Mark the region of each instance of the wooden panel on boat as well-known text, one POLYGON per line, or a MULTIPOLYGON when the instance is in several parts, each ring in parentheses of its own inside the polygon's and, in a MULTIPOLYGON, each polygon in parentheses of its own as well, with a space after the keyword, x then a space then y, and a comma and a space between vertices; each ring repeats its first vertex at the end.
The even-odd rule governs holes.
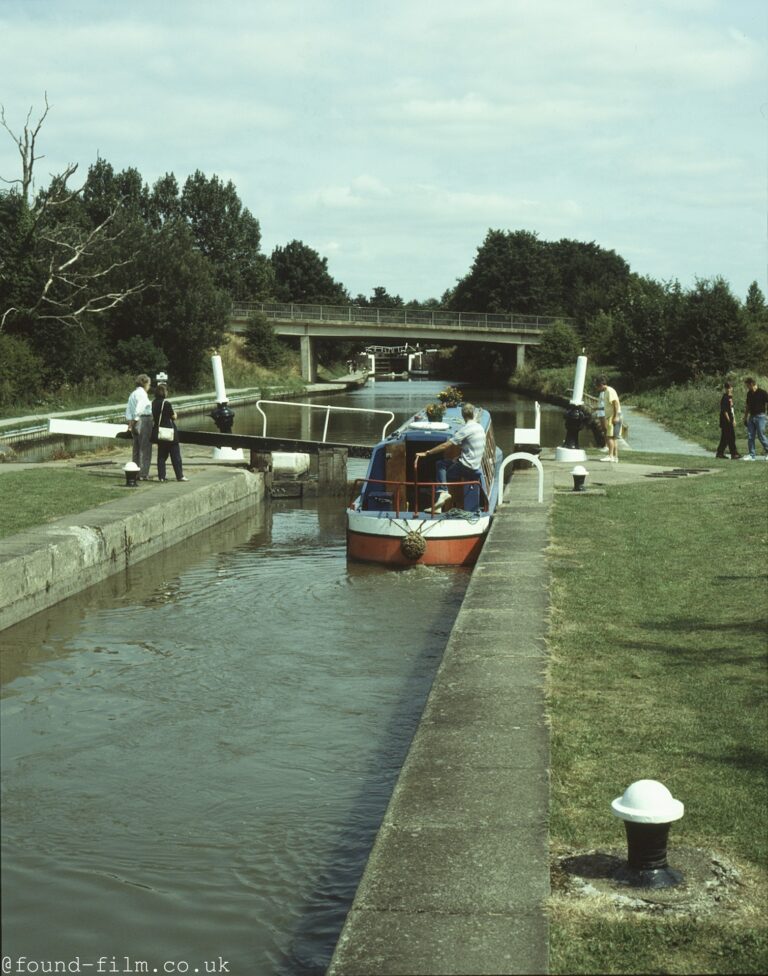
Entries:
POLYGON ((387 445, 386 452, 386 480, 390 482, 402 482, 406 481, 406 442, 400 442, 387 445))

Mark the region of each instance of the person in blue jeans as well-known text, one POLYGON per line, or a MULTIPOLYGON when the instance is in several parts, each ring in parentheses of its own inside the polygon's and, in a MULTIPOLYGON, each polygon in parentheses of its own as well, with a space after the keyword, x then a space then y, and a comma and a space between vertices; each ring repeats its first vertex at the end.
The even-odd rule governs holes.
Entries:
POLYGON ((742 460, 756 460, 756 448, 755 439, 759 439, 764 451, 764 457, 768 458, 768 437, 766 437, 766 423, 768 411, 768 392, 759 387, 753 377, 747 377, 744 382, 747 387, 744 421, 747 431, 748 453, 742 460))
MULTIPOLYGON (((451 438, 424 452, 417 453, 415 457, 420 458, 439 453, 452 445, 462 447, 459 457, 452 461, 444 460, 438 461, 436 465, 436 481, 445 487, 449 482, 472 481, 480 481, 480 468, 486 444, 486 434, 482 425, 474 419, 475 409, 471 403, 463 403, 462 408, 462 417, 465 422, 451 438)), ((441 510, 451 497, 446 487, 439 490, 432 512, 435 513, 441 510)))

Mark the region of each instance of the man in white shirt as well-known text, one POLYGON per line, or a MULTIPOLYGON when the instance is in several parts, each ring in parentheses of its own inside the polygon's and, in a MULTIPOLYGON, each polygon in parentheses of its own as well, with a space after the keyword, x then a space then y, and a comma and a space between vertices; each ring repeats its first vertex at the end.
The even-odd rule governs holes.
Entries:
POLYGON ((153 419, 151 405, 147 392, 150 385, 150 377, 145 374, 139 374, 136 378, 136 387, 129 397, 126 407, 125 416, 133 437, 133 462, 138 465, 141 480, 148 480, 152 456, 151 434, 153 425, 153 419))
MULTIPOLYGON (((416 453, 418 458, 440 453, 450 446, 461 446, 461 453, 455 461, 441 460, 436 464, 436 479, 442 486, 450 482, 480 480, 480 468, 486 444, 486 433, 482 425, 474 419, 475 409, 471 403, 464 403, 462 407, 462 416, 465 423, 453 436, 444 442, 424 452, 416 453)), ((446 488, 440 488, 432 512, 438 512, 451 497, 446 488)))

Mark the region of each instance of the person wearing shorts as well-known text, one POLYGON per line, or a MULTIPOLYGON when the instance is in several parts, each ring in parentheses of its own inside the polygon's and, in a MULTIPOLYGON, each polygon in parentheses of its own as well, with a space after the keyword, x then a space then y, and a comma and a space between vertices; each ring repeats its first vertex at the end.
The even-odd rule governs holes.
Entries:
POLYGON ((618 440, 621 436, 622 422, 620 401, 615 389, 609 386, 605 376, 599 376, 596 380, 596 388, 603 398, 605 414, 603 423, 606 441, 608 448, 608 454, 599 461, 606 462, 618 463, 618 440))

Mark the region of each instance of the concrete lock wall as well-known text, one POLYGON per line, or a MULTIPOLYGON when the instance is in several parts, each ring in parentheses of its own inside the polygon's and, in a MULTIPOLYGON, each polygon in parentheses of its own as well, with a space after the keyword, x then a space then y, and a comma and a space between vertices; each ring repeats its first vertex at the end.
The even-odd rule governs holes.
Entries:
POLYGON ((164 488, 146 487, 126 490, 125 497, 118 501, 29 530, 0 541, 0 630, 53 605, 115 573, 261 502, 264 496, 264 476, 242 469, 219 469, 215 473, 203 474, 181 494, 162 495, 164 488))

